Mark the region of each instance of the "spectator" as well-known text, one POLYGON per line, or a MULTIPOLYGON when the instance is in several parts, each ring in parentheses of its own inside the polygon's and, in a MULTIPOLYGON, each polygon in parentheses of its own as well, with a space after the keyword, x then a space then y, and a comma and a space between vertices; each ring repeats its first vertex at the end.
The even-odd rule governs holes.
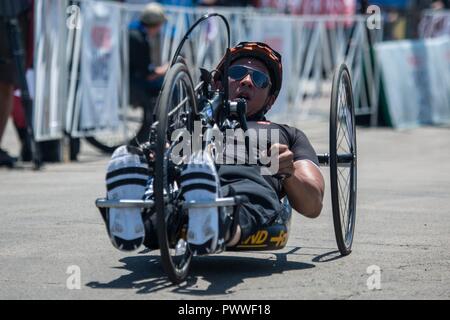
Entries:
MULTIPOLYGON (((7 123, 10 114, 13 106, 12 100, 13 96, 13 85, 9 83, 3 81, 3 78, 0 82, 0 142, 1 142, 7 123)), ((16 158, 11 156, 4 150, 0 148, 0 166, 4 166, 13 167, 18 158, 16 158)), ((6 73, 0 72, 1 75, 6 73)), ((0 68, 2 70, 4 66, 0 68)))
MULTIPOLYGON (((11 13, 7 13, 5 7, 0 6, 0 147, 9 117, 13 108, 13 104, 14 90, 19 84, 17 71, 15 66, 15 62, 12 54, 7 27, 8 19, 11 13)), ((20 39, 24 48, 27 43, 28 20, 28 14, 31 7, 31 2, 27 0, 21 0, 16 2, 15 8, 18 10, 14 14, 18 19, 22 34, 22 38, 20 39)), ((18 159, 9 155, 8 152, 0 148, 0 166, 4 166, 13 167, 18 159)))
POLYGON ((160 42, 160 32, 162 27, 166 20, 163 8, 159 3, 150 3, 144 9, 138 21, 132 23, 130 27, 129 42, 130 91, 136 90, 154 96, 158 94, 162 86, 163 80, 168 67, 167 63, 161 65, 160 42))

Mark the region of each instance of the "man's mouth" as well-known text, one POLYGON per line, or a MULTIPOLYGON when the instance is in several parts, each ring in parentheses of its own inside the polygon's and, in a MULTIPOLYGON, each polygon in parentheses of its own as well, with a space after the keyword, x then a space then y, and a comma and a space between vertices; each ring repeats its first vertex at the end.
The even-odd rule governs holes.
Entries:
POLYGON ((251 99, 249 94, 248 94, 244 92, 240 93, 239 93, 236 98, 239 99, 244 99, 248 102, 251 99))

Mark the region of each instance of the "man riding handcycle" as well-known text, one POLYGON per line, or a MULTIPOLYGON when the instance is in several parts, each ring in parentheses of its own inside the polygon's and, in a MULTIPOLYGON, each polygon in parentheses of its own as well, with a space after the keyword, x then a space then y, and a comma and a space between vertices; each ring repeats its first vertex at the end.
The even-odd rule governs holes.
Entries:
POLYGON ((108 166, 106 178, 107 198, 98 200, 97 205, 100 209, 112 244, 119 250, 128 251, 136 250, 143 244, 150 249, 160 249, 164 268, 173 282, 177 284, 186 278, 192 255, 212 254, 226 250, 262 250, 283 248, 287 241, 292 208, 306 217, 315 218, 321 214, 324 194, 324 180, 319 167, 319 158, 304 133, 293 127, 268 121, 265 116, 275 102, 282 85, 282 56, 267 44, 255 42, 241 42, 225 54, 212 74, 202 70, 201 84, 194 90, 189 70, 181 58, 172 64, 160 95, 155 122, 148 142, 137 147, 121 146, 114 152, 108 166), (247 133, 244 139, 244 148, 236 150, 235 129, 247 133), (180 144, 188 145, 193 152, 180 151, 180 144), (200 137, 200 144, 193 148, 196 132, 200 137), (261 170, 264 156, 266 166, 273 170, 261 170), (200 124, 200 131, 193 130, 196 122, 200 124), (218 136, 213 133, 232 133, 218 136), (258 146, 257 150, 252 150, 252 146, 258 146))

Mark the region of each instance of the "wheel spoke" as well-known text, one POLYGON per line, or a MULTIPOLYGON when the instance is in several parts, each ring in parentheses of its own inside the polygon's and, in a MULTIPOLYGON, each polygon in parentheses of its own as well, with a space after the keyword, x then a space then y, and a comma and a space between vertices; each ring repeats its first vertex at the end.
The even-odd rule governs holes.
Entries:
MULTIPOLYGON (((345 122, 344 120, 346 130, 343 130, 343 135, 347 143, 347 145, 350 149, 351 143, 350 145, 349 137, 347 136, 349 128, 348 129, 347 122, 347 115, 346 111, 347 109, 346 107, 341 110, 345 110, 342 112, 345 113, 345 118, 344 116, 345 122)), ((339 143, 339 148, 343 140, 343 138, 342 137, 339 143)), ((343 127, 342 125, 339 127, 343 127)))
POLYGON ((345 138, 348 147, 350 147, 350 145, 346 132, 348 129, 346 121, 341 121, 342 118, 346 119, 347 118, 346 113, 347 108, 345 107, 339 107, 340 106, 342 106, 339 104, 338 108, 338 123, 337 121, 338 126, 337 135, 336 135, 338 140, 337 149, 341 148, 342 142, 345 138), (347 130, 344 129, 342 123, 344 123, 347 130), (340 135, 343 130, 343 136, 340 135))
MULTIPOLYGON (((343 179, 345 182, 344 188, 345 187, 346 189, 344 190, 348 191, 347 187, 349 186, 350 177, 349 176, 346 178, 339 169, 338 167, 338 175, 340 175, 343 179)), ((339 180, 339 177, 338 178, 339 180)))
MULTIPOLYGON (((349 129, 348 121, 351 121, 349 116, 348 113, 348 103, 346 90, 346 88, 342 80, 339 88, 340 92, 339 91, 338 112, 338 123, 339 125, 338 136, 340 135, 342 124, 342 119, 345 124, 346 130, 344 130, 344 138, 346 139, 347 145, 351 150, 351 140, 348 134, 351 127, 349 129)), ((341 138, 338 144, 339 148, 343 139, 343 138, 341 138)))
MULTIPOLYGON (((341 203, 345 206, 344 207, 343 209, 347 209, 347 193, 344 193, 341 186, 340 185, 339 183, 339 190, 341 194, 342 194, 345 199, 344 200, 341 196, 341 198, 343 201, 340 201, 340 205, 341 203)), ((346 210, 344 210, 341 212, 341 218, 342 216, 345 221, 346 210)))
POLYGON ((339 119, 340 115, 339 117, 339 110, 338 113, 338 119, 337 124, 338 130, 337 128, 337 133, 336 137, 338 141, 337 146, 337 148, 338 150, 341 145, 341 144, 343 137, 341 135, 342 127, 343 127, 340 120, 339 119))
MULTIPOLYGON (((346 178, 344 176, 340 170, 338 168, 338 175, 340 175, 343 179, 345 182, 344 186, 342 188, 340 181, 341 181, 338 176, 338 181, 339 189, 341 193, 345 198, 344 203, 344 207, 345 211, 342 212, 344 223, 345 223, 345 216, 349 215, 348 214, 349 196, 349 181, 350 177, 346 178)), ((346 224, 344 224, 345 225, 346 227, 346 224)))
MULTIPOLYGON (((344 184, 343 188, 345 192, 345 195, 349 194, 349 179, 347 179, 343 176, 341 172, 339 172, 339 173, 344 180, 345 180, 345 184, 344 184)), ((347 208, 348 202, 345 203, 346 208, 347 208)))
MULTIPOLYGON (((343 148, 342 147, 342 141, 345 139, 347 142, 347 146, 349 146, 349 141, 348 143, 347 137, 345 133, 346 132, 344 129, 344 132, 342 136, 341 136, 339 140, 337 149, 339 150, 340 149, 344 151, 345 152, 349 153, 350 150, 346 150, 343 148)), ((340 134, 341 130, 341 128, 344 126, 339 126, 339 130, 338 134, 340 134)))
POLYGON ((170 113, 169 111, 169 117, 171 117, 181 109, 181 107, 182 107, 189 101, 189 97, 184 98, 170 113))

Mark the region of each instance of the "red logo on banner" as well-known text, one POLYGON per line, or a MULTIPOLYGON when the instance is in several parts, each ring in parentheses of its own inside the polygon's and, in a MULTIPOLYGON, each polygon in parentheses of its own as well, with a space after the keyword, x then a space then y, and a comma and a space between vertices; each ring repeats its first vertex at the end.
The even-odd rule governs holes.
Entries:
POLYGON ((101 26, 94 26, 92 29, 91 34, 91 38, 93 43, 96 48, 101 49, 105 49, 107 50, 111 48, 111 31, 109 27, 101 26))
POLYGON ((412 56, 408 58, 409 65, 410 63, 411 65, 416 67, 422 64, 422 59, 420 57, 414 56, 412 56))

